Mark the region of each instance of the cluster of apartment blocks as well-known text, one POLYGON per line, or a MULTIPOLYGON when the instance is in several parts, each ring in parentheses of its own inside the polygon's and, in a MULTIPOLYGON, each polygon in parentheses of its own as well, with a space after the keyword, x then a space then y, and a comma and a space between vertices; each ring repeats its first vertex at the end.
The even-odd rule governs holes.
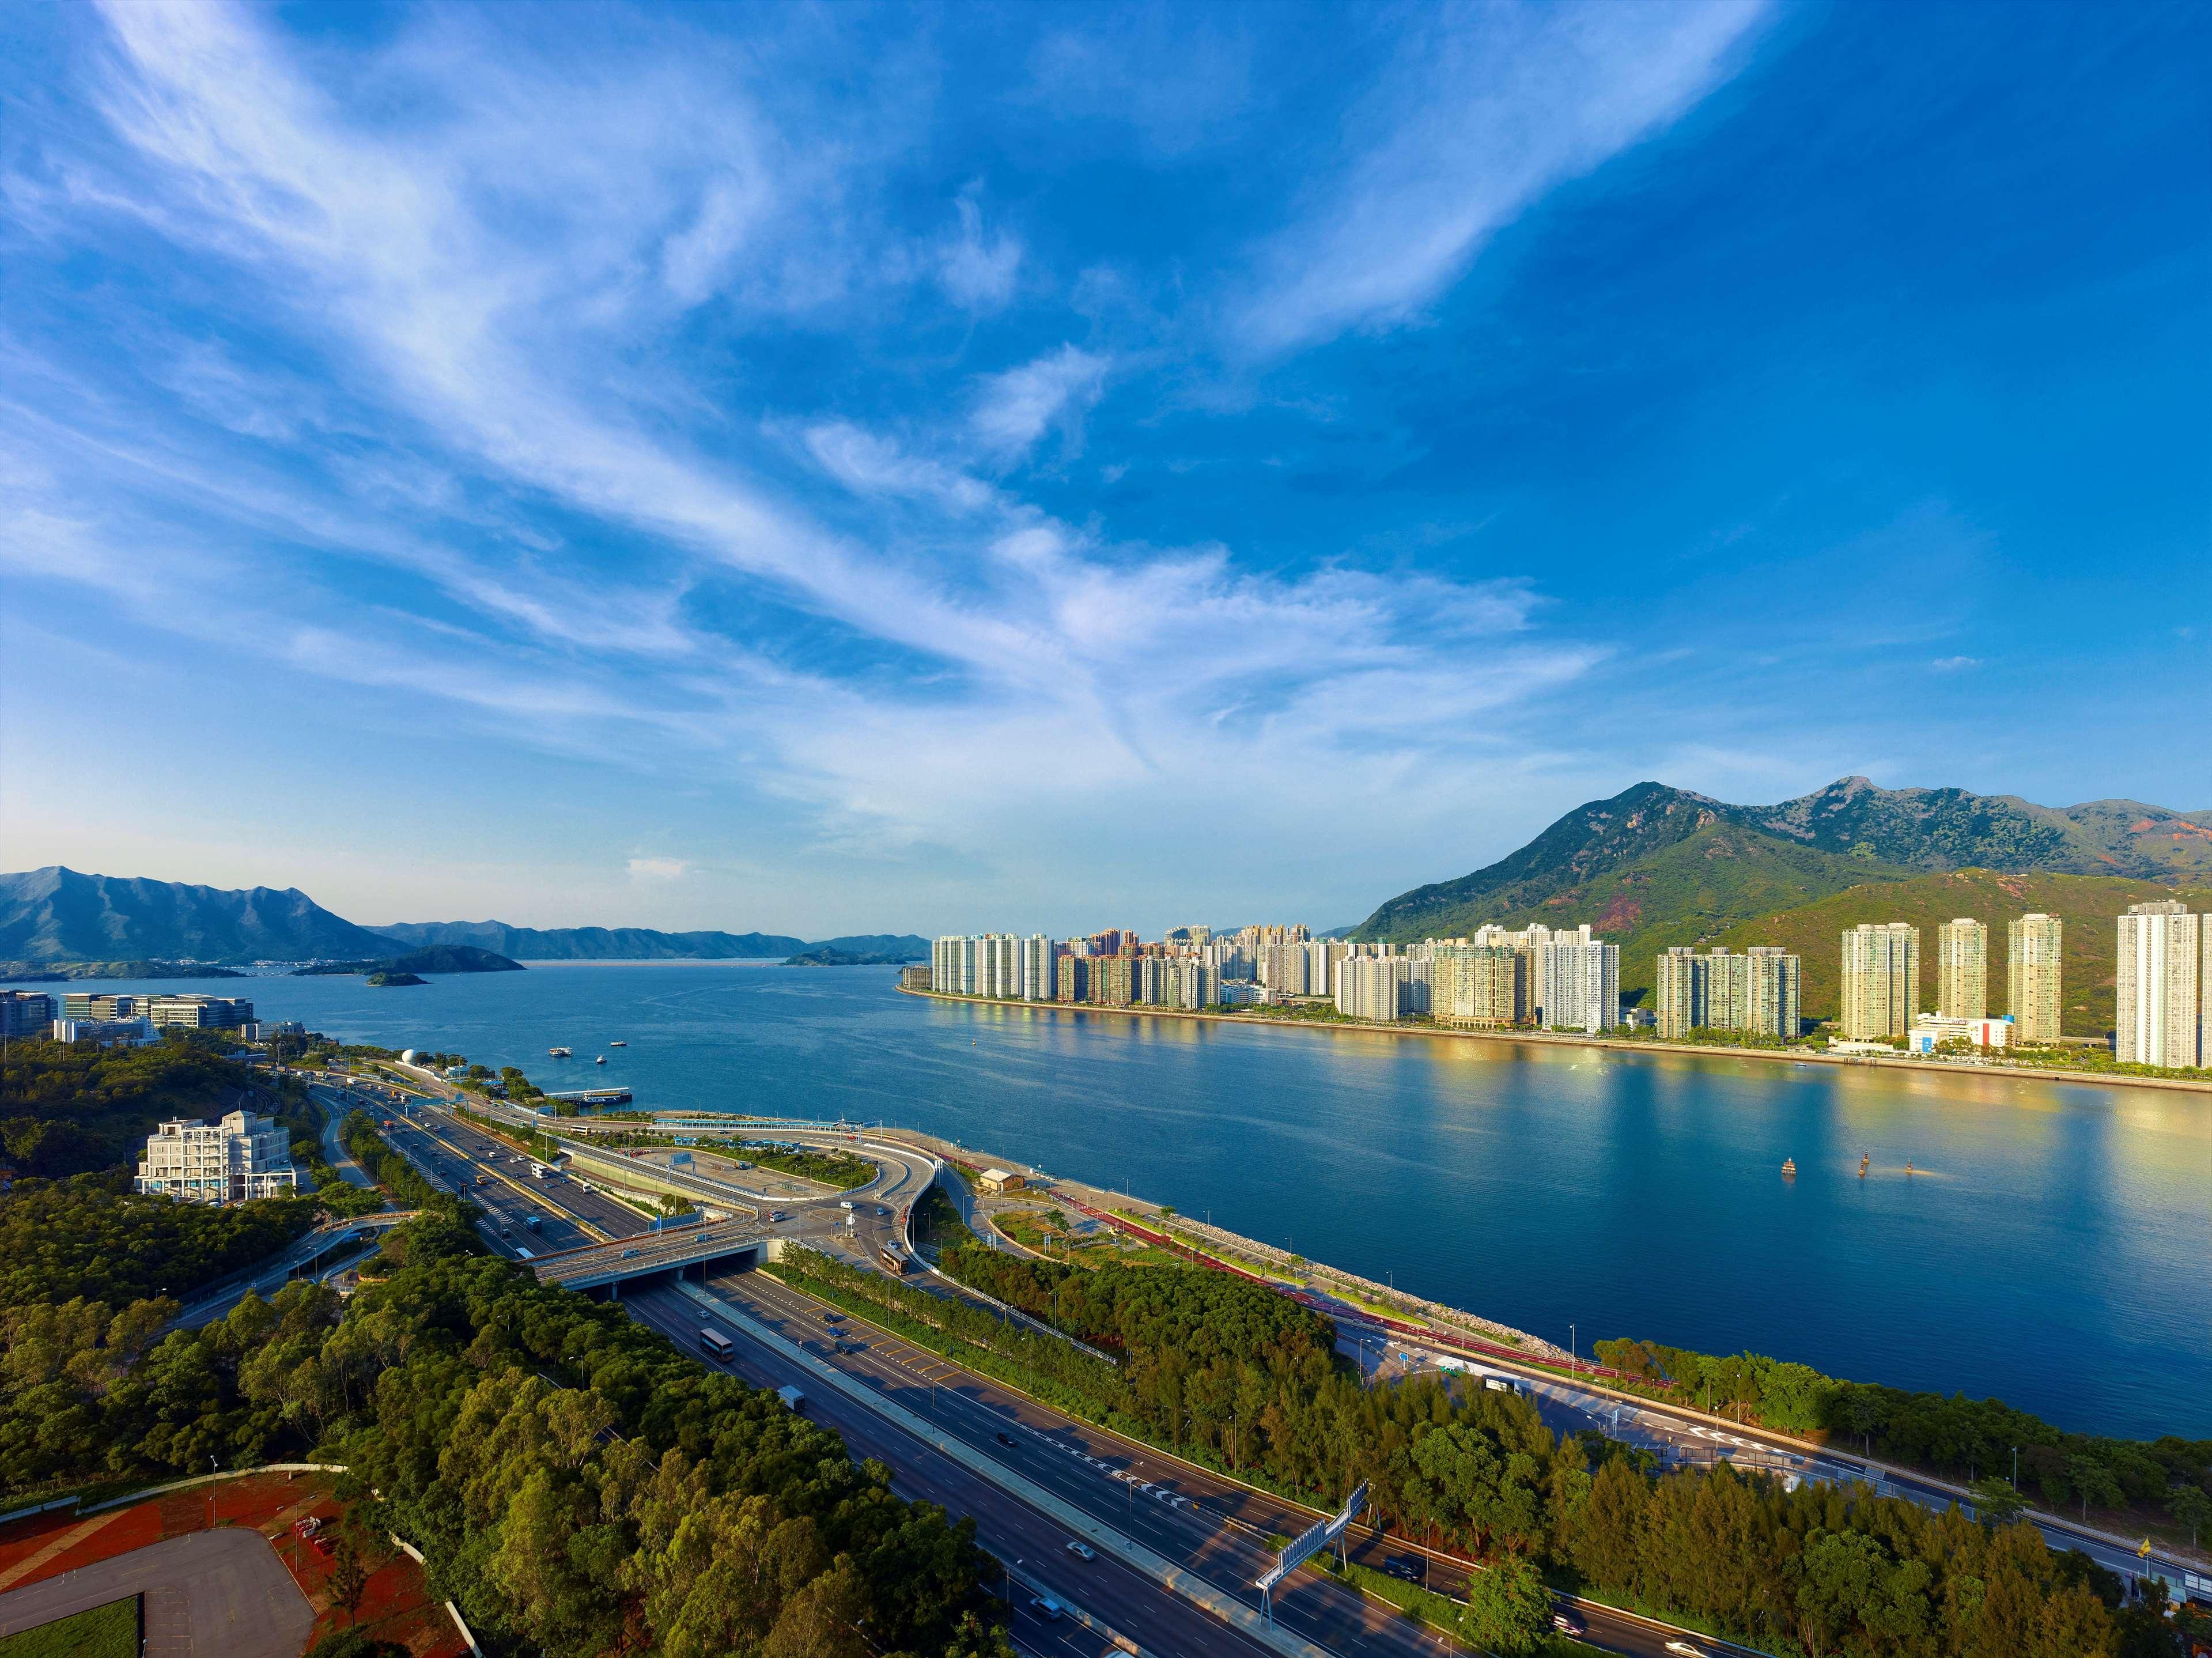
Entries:
POLYGON ((1589 925, 1572 929, 1486 927, 1472 938, 1431 940, 1406 946, 1314 938, 1304 925, 1266 925, 1218 934, 1207 927, 1180 928, 1150 943, 1121 929, 1062 942, 1041 935, 945 936, 935 941, 925 984, 918 969, 915 986, 946 993, 1012 1000, 1194 1009, 1304 1001, 1329 1001, 1346 1016, 1382 1021, 1426 1014, 1440 1023, 1480 1028, 1532 1024, 1545 1028, 1598 1031, 1620 1022, 1618 947, 1594 936, 1589 925))
POLYGON ((258 1039, 299 1027, 263 1024, 257 1021, 251 1000, 198 994, 143 994, 69 991, 58 998, 46 992, 0 991, 0 1029, 10 1037, 48 1037, 64 1041, 90 1040, 104 1044, 146 1040, 166 1028, 221 1028, 238 1031, 245 1039, 258 1039))
MULTIPOLYGON (((1989 931, 1984 922, 1959 917, 1936 929, 1936 1013, 1921 1013, 1921 938, 1919 930, 1904 922, 1862 925, 1843 934, 1841 1027, 1846 1040, 1879 1040, 1904 1034, 1913 1049, 1926 1051, 1949 1039, 1986 1046, 2056 1042, 2062 1037, 2063 937, 2060 917, 2031 912, 2008 923, 2007 1015, 1989 1014, 1989 931)), ((2212 1066, 2212 917, 2193 914, 2178 900, 2134 905, 2118 919, 2114 1055, 2120 1062, 2172 1068, 2212 1066)))

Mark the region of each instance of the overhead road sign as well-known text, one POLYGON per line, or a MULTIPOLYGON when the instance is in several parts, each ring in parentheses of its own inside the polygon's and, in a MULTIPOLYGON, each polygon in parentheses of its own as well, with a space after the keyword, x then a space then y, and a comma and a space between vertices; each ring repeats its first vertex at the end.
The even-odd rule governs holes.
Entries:
POLYGON ((1268 1620, 1272 1624, 1272 1591, 1304 1562, 1330 1546, 1339 1545, 1366 1504, 1370 1487, 1364 1481, 1351 1495, 1342 1510, 1334 1516, 1318 1521, 1282 1550, 1274 1566, 1256 1582, 1268 1620))

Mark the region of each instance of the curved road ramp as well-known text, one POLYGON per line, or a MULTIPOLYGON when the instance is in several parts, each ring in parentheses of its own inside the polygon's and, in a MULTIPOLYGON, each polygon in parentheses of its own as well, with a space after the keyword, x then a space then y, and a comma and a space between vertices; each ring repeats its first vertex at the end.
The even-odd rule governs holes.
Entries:
POLYGON ((133 1594, 143 1595, 146 1658, 298 1658, 311 1634, 315 1615, 266 1538, 253 1530, 228 1527, 174 1538, 0 1595, 0 1636, 13 1635, 133 1594))

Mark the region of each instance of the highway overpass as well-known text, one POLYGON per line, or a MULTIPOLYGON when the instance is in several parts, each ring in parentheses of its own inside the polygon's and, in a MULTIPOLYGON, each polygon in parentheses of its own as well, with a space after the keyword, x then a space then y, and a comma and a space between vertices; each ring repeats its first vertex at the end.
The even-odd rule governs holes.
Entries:
POLYGON ((697 1268, 702 1277, 709 1265, 733 1271, 760 1265, 770 1257, 771 1240, 759 1227, 742 1222, 720 1222, 647 1234, 537 1258, 529 1263, 540 1282, 581 1291, 604 1289, 618 1300, 623 1283, 679 1278, 689 1270, 697 1268))

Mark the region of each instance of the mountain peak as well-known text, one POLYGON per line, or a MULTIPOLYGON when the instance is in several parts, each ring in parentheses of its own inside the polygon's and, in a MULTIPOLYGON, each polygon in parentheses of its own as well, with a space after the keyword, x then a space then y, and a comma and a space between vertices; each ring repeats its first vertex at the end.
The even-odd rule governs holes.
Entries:
MULTIPOLYGON (((1668 865, 1684 900, 1717 917, 1730 900, 1712 885, 1715 860, 1749 858, 1770 897, 1816 897, 1880 875, 1967 868, 2127 876, 2162 881, 2212 874, 2212 815, 2112 802, 2054 809, 2009 796, 1982 796, 1956 787, 1888 789, 1852 774, 1810 794, 1769 806, 1741 806, 1650 780, 1571 809, 1520 850, 1465 876, 1416 888, 1383 904, 1358 930, 1359 937, 1401 939, 1462 934, 1490 921, 1504 922, 1538 911, 1563 920, 1601 879, 1632 885, 1643 878, 1627 873, 1702 835, 1696 871, 1668 865), (1724 844, 1711 837, 1723 826, 1735 832, 1724 844)), ((1727 885, 1750 892, 1742 874, 1727 885)))

